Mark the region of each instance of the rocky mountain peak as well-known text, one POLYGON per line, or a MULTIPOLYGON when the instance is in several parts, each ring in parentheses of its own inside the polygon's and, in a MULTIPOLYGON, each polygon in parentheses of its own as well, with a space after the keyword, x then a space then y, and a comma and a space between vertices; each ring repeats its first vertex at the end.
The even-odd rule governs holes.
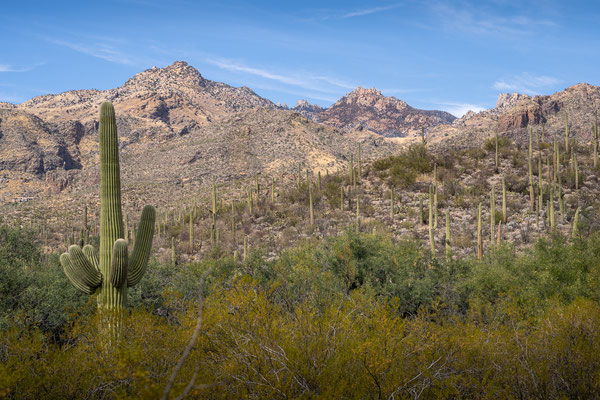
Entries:
POLYGON ((496 105, 496 110, 500 112, 507 110, 515 106, 522 101, 531 98, 529 95, 521 94, 516 92, 511 93, 503 93, 499 94, 496 105))
POLYGON ((151 90, 155 91, 166 90, 172 90, 183 87, 188 88, 201 87, 205 87, 208 81, 203 78, 199 71, 184 61, 177 61, 167 67, 161 68, 153 67, 135 75, 126 82, 119 90, 130 91, 151 90))
POLYGON ((364 88, 360 86, 343 97, 331 107, 343 104, 355 104, 361 106, 380 108, 393 107, 396 109, 403 109, 409 106, 407 103, 394 97, 388 97, 383 95, 380 91, 375 88, 364 88))
MULTIPOLYGON (((304 99, 300 99, 296 104, 294 107, 295 108, 306 108, 315 106, 304 99)), ((316 107, 320 107, 319 108, 321 107, 317 105, 316 107)))
POLYGON ((421 110, 411 107, 407 103, 392 96, 385 96, 378 90, 374 88, 364 88, 360 86, 344 96, 329 108, 316 114, 315 121, 345 129, 361 129, 365 128, 385 136, 405 136, 419 133, 422 127, 427 128, 441 124, 450 123, 456 118, 447 112, 431 110, 421 110))
POLYGON ((301 99, 296 104, 292 109, 292 110, 300 113, 306 117, 310 119, 314 119, 315 115, 323 111, 324 110, 321 106, 314 104, 309 103, 307 100, 301 99))

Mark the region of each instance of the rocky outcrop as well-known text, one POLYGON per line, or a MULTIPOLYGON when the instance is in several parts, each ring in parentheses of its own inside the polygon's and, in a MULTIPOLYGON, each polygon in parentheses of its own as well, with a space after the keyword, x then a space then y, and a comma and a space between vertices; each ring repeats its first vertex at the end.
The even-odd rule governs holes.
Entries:
POLYGON ((504 132, 510 135, 518 135, 520 130, 530 127, 540 129, 542 124, 551 131, 563 131, 565 127, 565 114, 568 115, 570 131, 580 139, 589 140, 591 136, 591 128, 594 122, 595 113, 600 106, 600 87, 581 83, 559 92, 549 95, 531 97, 520 95, 520 100, 510 107, 506 107, 499 115, 497 128, 499 132, 504 132))
POLYGON ((60 168, 69 169, 78 167, 78 163, 71 157, 64 139, 55 133, 39 118, 18 109, 0 109, 0 170, 21 171, 37 175, 41 175, 48 171, 60 168))
POLYGON ((58 194, 69 186, 73 181, 75 177, 74 170, 54 170, 52 171, 48 171, 45 176, 45 183, 44 192, 47 194, 58 194))
POLYGON ((456 118, 447 112, 431 110, 422 110, 411 107, 405 102, 394 97, 383 96, 379 90, 359 87, 343 97, 330 107, 314 116, 314 121, 344 129, 360 129, 365 128, 384 136, 393 137, 415 135, 419 133, 422 128, 427 128, 442 124, 449 124, 456 118))
POLYGON ((317 114, 323 111, 322 107, 318 105, 309 103, 309 102, 301 98, 291 110, 298 112, 306 117, 310 119, 314 119, 317 114))
POLYGON ((83 125, 97 123, 98 106, 105 101, 110 101, 114 104, 120 119, 120 135, 127 137, 131 135, 142 137, 146 136, 150 137, 163 136, 167 138, 176 135, 185 134, 222 116, 256 107, 276 108, 272 102, 259 96, 247 87, 236 88, 223 83, 207 80, 194 68, 181 60, 163 68, 152 68, 137 74, 128 80, 120 87, 108 90, 74 90, 55 95, 38 96, 16 107, 22 109, 58 126, 68 121, 77 121, 83 125))
POLYGON ((540 102, 529 99, 519 103, 515 106, 502 113, 501 114, 498 119, 498 132, 504 132, 517 129, 524 128, 530 125, 537 125, 545 122, 540 102))
POLYGON ((498 97, 495 108, 491 110, 498 114, 499 114, 504 112, 516 106, 520 103, 527 100, 531 100, 531 97, 527 95, 518 93, 516 91, 512 93, 502 93, 498 95, 498 97))

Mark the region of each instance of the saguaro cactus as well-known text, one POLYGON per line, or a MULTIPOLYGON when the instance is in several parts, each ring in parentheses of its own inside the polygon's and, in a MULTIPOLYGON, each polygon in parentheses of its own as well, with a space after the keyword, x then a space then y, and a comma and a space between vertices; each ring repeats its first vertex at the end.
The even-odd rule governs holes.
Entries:
POLYGON ((362 171, 361 152, 361 145, 359 142, 358 147, 358 179, 360 180, 362 177, 362 171))
POLYGON ((434 221, 433 212, 433 190, 432 185, 430 185, 429 190, 429 208, 428 221, 429 235, 430 247, 432 255, 435 257, 435 251, 434 232, 434 228, 435 230, 433 219, 434 221))
POLYGON ((507 220, 507 196, 505 182, 504 176, 502 179, 502 220, 505 224, 507 220))
POLYGON ((359 233, 360 231, 360 203, 358 195, 356 198, 356 233, 359 233))
POLYGON ((393 187, 390 191, 390 218, 392 221, 393 223, 394 215, 394 192, 393 187))
POLYGON ((175 239, 173 236, 171 239, 171 266, 174 267, 176 266, 176 254, 175 239))
POLYGON ((495 185, 492 185, 490 196, 490 238, 492 245, 494 241, 495 214, 495 185))
POLYGON ((118 139, 114 109, 110 102, 106 102, 101 105, 99 131, 101 171, 101 198, 100 253, 99 261, 94 247, 87 245, 82 249, 76 245, 71 246, 68 253, 63 253, 60 258, 65 274, 74 286, 85 293, 92 294, 99 288, 100 290, 97 299, 98 307, 109 310, 119 310, 127 305, 127 288, 138 283, 145 272, 151 249, 155 223, 155 209, 148 205, 143 208, 136 241, 132 254, 128 255, 128 243, 124 238, 123 219, 121 205, 120 170, 118 148, 118 139))
POLYGON ((314 215, 313 201, 312 190, 310 183, 308 187, 309 193, 309 209, 310 225, 313 226, 314 226, 315 222, 314 215))
POLYGON ((481 219, 482 213, 482 205, 480 202, 478 206, 477 217, 477 257, 480 261, 483 257, 483 246, 482 227, 482 223, 481 219))
POLYGON ((445 237, 445 247, 446 259, 450 259, 451 257, 451 243, 450 222, 450 213, 448 208, 446 208, 445 215, 446 228, 445 237))
POLYGON ((579 216, 581 211, 581 207, 577 207, 573 220, 572 225, 572 233, 570 237, 575 238, 579 236, 579 216))
POLYGON ((549 205, 549 209, 550 227, 552 231, 554 231, 556 226, 555 222, 554 203, 554 191, 552 188, 550 191, 549 205))
POLYGON ((597 169, 598 163, 598 137, 600 133, 598 129, 598 121, 597 110, 595 113, 595 123, 593 127, 593 167, 597 169))
POLYGON ((193 219, 190 214, 189 225, 189 249, 190 253, 193 252, 194 248, 194 224, 193 219))
POLYGON ((565 152, 568 153, 569 151, 569 132, 568 115, 566 111, 565 112, 565 152))
POLYGON ((495 171, 498 172, 499 168, 498 148, 498 134, 496 130, 495 137, 495 171))
POLYGON ((271 203, 274 204, 275 202, 275 197, 274 186, 275 181, 273 177, 272 179, 271 186, 271 203))

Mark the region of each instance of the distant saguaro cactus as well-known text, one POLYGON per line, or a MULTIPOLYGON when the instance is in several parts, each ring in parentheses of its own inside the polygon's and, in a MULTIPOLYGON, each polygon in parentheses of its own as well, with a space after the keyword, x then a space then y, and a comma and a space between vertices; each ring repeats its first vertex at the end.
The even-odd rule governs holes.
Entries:
POLYGON ((494 243, 494 238, 495 216, 495 185, 492 185, 490 196, 490 236, 491 242, 489 243, 494 243))
POLYGON ((505 224, 507 220, 507 196, 505 182, 504 176, 502 179, 502 215, 503 213, 502 220, 505 224))
POLYGON ((356 233, 359 233, 360 231, 360 203, 359 198, 357 195, 356 202, 356 233))
POLYGON ((568 115, 566 111, 565 112, 565 152, 568 153, 569 151, 569 136, 570 130, 569 132, 568 115))
POLYGON ((390 191, 390 218, 392 221, 393 223, 394 215, 394 192, 393 187, 390 191))
POLYGON ((483 257, 483 246, 482 227, 482 223, 481 219, 482 213, 482 205, 480 202, 478 206, 477 217, 477 257, 480 261, 483 257))
POLYGON ((312 194, 312 189, 310 184, 308 185, 309 195, 309 213, 310 221, 309 221, 311 226, 314 226, 315 221, 314 218, 313 197, 312 194))
POLYGON ((593 167, 597 169, 598 163, 598 137, 600 133, 598 129, 598 119, 597 110, 595 113, 595 123, 593 127, 593 167))
POLYGON ((435 257, 435 244, 434 239, 433 206, 433 189, 431 185, 430 184, 429 191, 429 212, 428 221, 429 235, 430 247, 432 255, 435 257))
POLYGON ((572 225, 572 233, 570 237, 575 238, 579 236, 579 216, 581 211, 581 207, 577 207, 573 220, 572 225))
POLYGON ((445 237, 445 248, 446 258, 448 261, 451 257, 451 243, 450 222, 450 213, 448 208, 446 208, 445 215, 446 228, 445 237))
POLYGON ((60 258, 66 276, 76 288, 88 294, 93 294, 99 287, 100 291, 97 298, 98 308, 110 310, 119 310, 127 305, 127 288, 137 284, 145 272, 151 249, 155 223, 155 209, 148 205, 143 208, 136 241, 132 254, 128 256, 128 243, 124 238, 123 219, 121 205, 121 193, 117 130, 114 109, 110 102, 106 102, 101 105, 99 130, 101 177, 101 197, 100 254, 99 261, 95 249, 89 244, 82 249, 76 245, 71 246, 68 253, 63 253, 60 258))

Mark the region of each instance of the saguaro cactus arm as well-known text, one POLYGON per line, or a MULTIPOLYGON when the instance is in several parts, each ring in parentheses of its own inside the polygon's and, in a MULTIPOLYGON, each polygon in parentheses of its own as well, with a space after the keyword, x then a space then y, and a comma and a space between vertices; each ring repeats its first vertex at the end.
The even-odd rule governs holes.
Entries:
POLYGON ((117 288, 121 287, 127 278, 127 267, 128 261, 127 246, 127 241, 123 239, 119 239, 114 243, 109 272, 109 279, 112 285, 117 288))
POLYGON ((88 245, 84 246, 82 250, 85 255, 90 262, 97 271, 100 272, 99 265, 99 261, 97 253, 93 246, 88 244, 88 245))
POLYGON ((143 208, 140 222, 136 236, 136 240, 133 251, 129 260, 129 269, 127 277, 127 285, 130 287, 136 285, 140 281, 146 270, 148 261, 150 255, 154 231, 155 213, 154 207, 148 205, 143 208))
POLYGON ((131 258, 128 257, 128 242, 124 239, 127 232, 123 228, 123 218, 121 206, 121 193, 118 136, 114 108, 110 102, 106 102, 101 105, 99 126, 100 164, 100 197, 101 201, 100 224, 100 244, 99 255, 92 246, 85 246, 83 250, 76 246, 71 246, 68 253, 61 255, 61 263, 68 278, 77 289, 92 295, 100 287, 98 295, 98 307, 109 310, 120 309, 126 306, 127 287, 138 283, 145 271, 150 252, 155 223, 155 209, 147 205, 142 212, 142 218, 131 258))
POLYGON ((74 287, 88 294, 93 294, 100 285, 102 281, 102 276, 99 272, 83 253, 80 247, 76 245, 72 245, 69 249, 69 253, 63 253, 60 258, 65 274, 74 287))

